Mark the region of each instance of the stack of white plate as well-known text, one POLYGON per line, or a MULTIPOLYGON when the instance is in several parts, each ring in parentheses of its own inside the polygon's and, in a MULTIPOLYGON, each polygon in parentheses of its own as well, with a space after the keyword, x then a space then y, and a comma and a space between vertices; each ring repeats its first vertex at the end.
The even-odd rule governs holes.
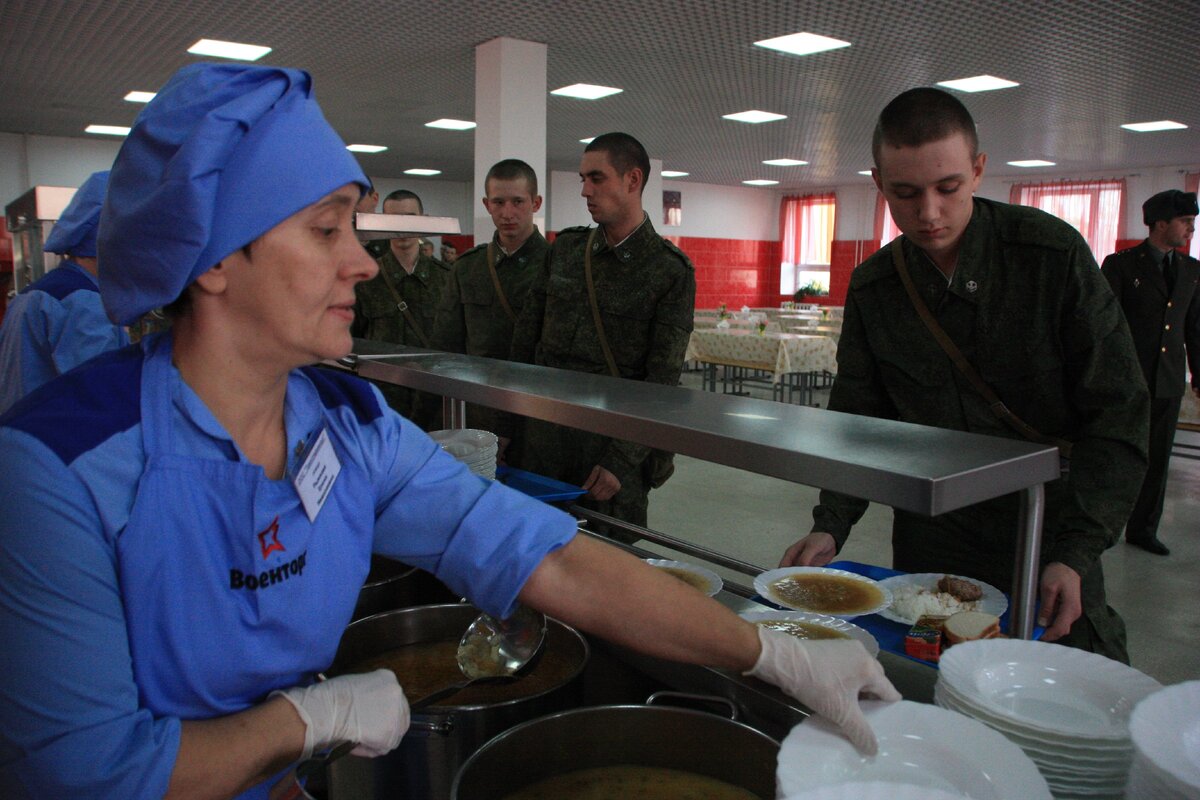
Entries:
POLYGON ((862 701, 861 708, 878 741, 878 754, 869 757, 861 755, 833 724, 816 716, 793 728, 781 744, 776 774, 777 796, 785 798, 825 798, 843 800, 896 800, 918 798, 968 797, 977 800, 1050 800, 1051 794, 1044 778, 1021 749, 979 722, 930 705, 906 701, 895 702, 862 701))
POLYGON ((1136 704, 1162 687, 1160 683, 1131 667, 1095 654, 1056 644, 1020 640, 994 639, 954 645, 941 656, 935 703, 976 719, 1003 734, 1022 749, 1037 766, 1057 798, 1122 798, 1133 754, 1129 725, 1130 716, 1136 704))
POLYGON ((1146 800, 1182 800, 1186 798, 1200 798, 1200 680, 1165 687, 1139 703, 1134 710, 1130 723, 1134 753, 1126 796, 1146 800))
POLYGON ((430 437, 446 451, 465 464, 473 473, 489 479, 495 479, 498 438, 493 432, 475 429, 453 429, 430 432, 430 437))

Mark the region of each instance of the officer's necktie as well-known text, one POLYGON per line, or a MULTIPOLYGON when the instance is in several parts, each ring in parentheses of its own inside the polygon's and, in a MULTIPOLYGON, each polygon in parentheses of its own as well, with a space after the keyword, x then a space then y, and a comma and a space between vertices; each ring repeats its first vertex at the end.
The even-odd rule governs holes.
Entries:
POLYGON ((1168 252, 1164 257, 1162 268, 1164 277, 1168 290, 1169 295, 1173 293, 1176 275, 1175 272, 1174 260, 1168 252))

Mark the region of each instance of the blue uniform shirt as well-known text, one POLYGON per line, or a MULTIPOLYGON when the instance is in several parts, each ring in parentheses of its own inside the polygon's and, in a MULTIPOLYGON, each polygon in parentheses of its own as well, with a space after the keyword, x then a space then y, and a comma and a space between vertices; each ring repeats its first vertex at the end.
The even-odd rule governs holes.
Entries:
POLYGON ((0 326, 0 414, 28 393, 60 374, 101 353, 127 345, 129 340, 123 329, 109 321, 102 306, 97 279, 73 261, 66 261, 19 293, 12 301, 0 326))
MULTIPOLYGON (((357 379, 324 370, 297 369, 289 379, 284 417, 289 448, 324 428, 338 452, 343 470, 310 531, 289 484, 269 480, 244 455, 170 362, 170 333, 106 355, 46 385, 0 418, 0 495, 6 498, 0 525, 0 696, 0 782, 12 797, 148 798, 164 794, 178 752, 181 720, 220 716, 258 703, 273 689, 305 682, 331 659, 374 551, 426 569, 491 613, 508 614, 520 589, 545 555, 569 541, 576 530, 571 517, 472 474, 406 420, 387 409, 376 389, 357 379), (255 539, 258 515, 283 519, 278 538, 255 539), (342 610, 324 617, 288 608, 314 602, 342 610), (235 621, 212 625, 200 605, 235 621), (355 575, 351 586, 321 577, 355 575), (249 582, 261 562, 278 563, 249 582)), ((266 797, 265 785, 245 796, 266 797)))

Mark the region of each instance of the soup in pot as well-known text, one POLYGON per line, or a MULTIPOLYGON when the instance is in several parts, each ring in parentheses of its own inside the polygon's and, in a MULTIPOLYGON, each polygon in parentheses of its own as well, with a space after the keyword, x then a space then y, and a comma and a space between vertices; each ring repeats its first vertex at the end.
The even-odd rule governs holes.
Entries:
POLYGON ((762 800, 758 796, 744 789, 722 781, 682 770, 628 765, 618 765, 577 770, 542 780, 506 796, 504 800, 612 800, 618 798, 636 798, 640 800, 762 800))

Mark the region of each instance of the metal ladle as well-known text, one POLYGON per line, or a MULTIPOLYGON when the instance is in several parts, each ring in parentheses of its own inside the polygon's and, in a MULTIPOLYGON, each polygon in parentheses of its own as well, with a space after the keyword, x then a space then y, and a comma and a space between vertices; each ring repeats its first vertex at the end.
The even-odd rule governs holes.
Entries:
POLYGON ((519 674, 533 664, 540 653, 546 637, 547 623, 544 614, 524 606, 518 606, 517 611, 507 619, 501 620, 482 612, 468 627, 459 642, 456 659, 461 672, 468 680, 447 686, 410 703, 410 710, 415 712, 473 685, 510 682, 520 678, 519 674))

